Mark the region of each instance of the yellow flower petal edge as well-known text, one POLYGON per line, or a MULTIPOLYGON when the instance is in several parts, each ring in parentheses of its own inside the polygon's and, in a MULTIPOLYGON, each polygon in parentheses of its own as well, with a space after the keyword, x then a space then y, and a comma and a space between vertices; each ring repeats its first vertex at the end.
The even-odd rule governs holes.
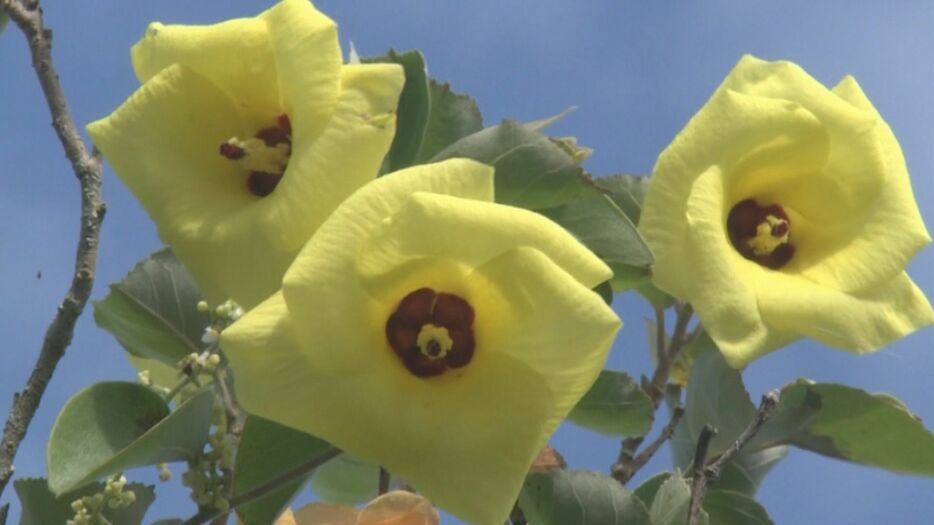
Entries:
POLYGON ((321 226, 288 270, 282 290, 223 331, 221 344, 238 374, 238 396, 248 411, 324 438, 364 461, 383 465, 413 485, 435 504, 472 523, 497 525, 506 519, 532 461, 557 425, 596 379, 620 324, 618 317, 589 287, 610 277, 611 271, 576 240, 548 221, 530 217, 528 212, 492 203, 493 169, 469 160, 458 159, 402 170, 372 182, 347 199, 321 226), (453 246, 452 233, 469 249, 453 246))
POLYGON ((284 516, 275 525, 438 525, 441 517, 426 498, 404 491, 392 491, 375 498, 362 509, 358 510, 352 507, 320 503, 311 503, 301 508, 293 514, 288 511, 288 517, 284 516))
POLYGON ((202 291, 212 303, 232 298, 248 309, 278 289, 284 272, 305 242, 338 204, 376 175, 395 133, 395 111, 404 81, 402 69, 394 64, 342 65, 335 24, 304 0, 285 0, 255 18, 233 20, 209 26, 175 26, 153 23, 131 54, 142 87, 109 116, 87 126, 91 138, 156 223, 160 235, 192 273, 202 291))
POLYGON ((804 335, 857 354, 875 350, 934 321, 934 309, 903 271, 910 260, 930 239, 913 196, 904 159, 894 135, 852 77, 846 77, 830 91, 792 62, 766 62, 746 55, 657 160, 638 227, 656 255, 655 284, 672 295, 692 303, 702 323, 731 365, 737 368, 804 335))

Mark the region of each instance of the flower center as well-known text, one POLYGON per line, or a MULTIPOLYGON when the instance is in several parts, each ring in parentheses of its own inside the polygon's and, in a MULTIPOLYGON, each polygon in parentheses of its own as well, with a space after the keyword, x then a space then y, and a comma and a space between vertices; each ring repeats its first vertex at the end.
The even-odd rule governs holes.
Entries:
POLYGON ((417 345, 421 353, 431 359, 442 359, 446 356, 453 346, 453 342, 447 329, 433 324, 425 324, 421 328, 417 337, 417 345))
POLYGON ((259 130, 254 137, 243 139, 233 137, 219 146, 219 153, 224 157, 237 163, 247 175, 247 188, 253 195, 264 197, 272 193, 281 179, 287 166, 291 151, 291 125, 287 115, 283 114, 277 117, 276 125, 259 130))
POLYGON ((424 287, 407 294, 387 320, 385 328, 387 340, 393 351, 411 374, 422 378, 440 375, 450 368, 462 368, 472 360, 475 345, 473 329, 474 312, 470 304, 459 296, 424 287))
POLYGON ((746 258, 771 269, 777 269, 786 265, 793 258, 794 248, 790 241, 791 225, 788 216, 780 205, 761 206, 753 199, 746 199, 735 205, 731 210, 727 219, 727 228, 731 242, 736 250, 746 258))

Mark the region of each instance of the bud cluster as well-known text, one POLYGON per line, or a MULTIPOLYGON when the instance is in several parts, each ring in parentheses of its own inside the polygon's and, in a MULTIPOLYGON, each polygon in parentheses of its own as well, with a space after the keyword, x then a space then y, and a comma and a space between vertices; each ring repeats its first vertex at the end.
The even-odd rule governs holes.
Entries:
POLYGON ((103 491, 92 495, 83 497, 72 502, 71 507, 75 514, 74 518, 67 521, 67 525, 112 525, 112 522, 103 515, 104 509, 116 509, 125 508, 133 504, 136 500, 136 494, 130 490, 126 489, 127 480, 121 473, 107 481, 103 491))

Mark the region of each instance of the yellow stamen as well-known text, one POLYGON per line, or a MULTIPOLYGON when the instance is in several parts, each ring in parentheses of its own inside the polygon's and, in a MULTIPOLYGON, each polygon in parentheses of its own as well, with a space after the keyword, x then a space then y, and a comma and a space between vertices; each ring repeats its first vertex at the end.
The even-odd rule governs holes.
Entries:
POLYGON ((422 354, 432 359, 440 359, 444 358, 453 346, 453 341, 447 329, 433 324, 424 324, 417 337, 417 344, 422 354))
POLYGON ((241 139, 234 137, 226 142, 244 150, 245 154, 242 158, 235 160, 249 172, 258 172, 280 174, 284 172, 289 160, 290 146, 283 142, 271 147, 266 145, 264 141, 258 138, 241 139))
POLYGON ((757 226, 756 232, 756 236, 747 240, 748 244, 752 249, 755 255, 760 256, 766 256, 771 254, 780 246, 789 242, 789 234, 788 221, 773 215, 768 215, 765 220, 757 226), (782 232, 778 236, 776 232, 782 232))

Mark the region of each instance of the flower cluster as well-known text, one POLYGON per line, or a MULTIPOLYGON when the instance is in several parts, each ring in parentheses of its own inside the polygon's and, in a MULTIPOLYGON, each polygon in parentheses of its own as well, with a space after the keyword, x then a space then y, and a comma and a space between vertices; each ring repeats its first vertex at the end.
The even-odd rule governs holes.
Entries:
MULTIPOLYGON (((285 0, 257 17, 202 27, 153 24, 131 53, 141 88, 110 116, 88 126, 91 137, 155 221, 162 236, 194 276, 209 302, 218 306, 202 340, 210 348, 179 363, 190 376, 215 371, 225 355, 236 374, 236 395, 246 411, 325 439, 355 457, 386 468, 437 505, 473 523, 499 524, 508 516, 534 459, 555 429, 595 381, 622 322, 592 289, 613 277, 609 267, 566 230, 540 214, 494 202, 494 168, 471 160, 455 159, 412 167, 376 178, 395 132, 397 102, 404 82, 402 68, 391 64, 342 64, 335 24, 304 0, 285 0)), ((934 320, 934 311, 903 269, 929 238, 915 205, 902 155, 891 131, 850 77, 829 91, 791 63, 768 63, 745 57, 696 117, 659 157, 638 226, 657 257, 656 286, 691 304, 730 364, 738 367, 803 335, 858 352, 873 350, 934 320)), ((390 493, 360 511, 317 505, 286 515, 279 523, 364 525, 380 523, 438 524, 438 515, 426 500, 409 493, 390 493)), ((227 509, 236 442, 215 413, 217 427, 207 452, 182 476, 199 505, 227 509)))

